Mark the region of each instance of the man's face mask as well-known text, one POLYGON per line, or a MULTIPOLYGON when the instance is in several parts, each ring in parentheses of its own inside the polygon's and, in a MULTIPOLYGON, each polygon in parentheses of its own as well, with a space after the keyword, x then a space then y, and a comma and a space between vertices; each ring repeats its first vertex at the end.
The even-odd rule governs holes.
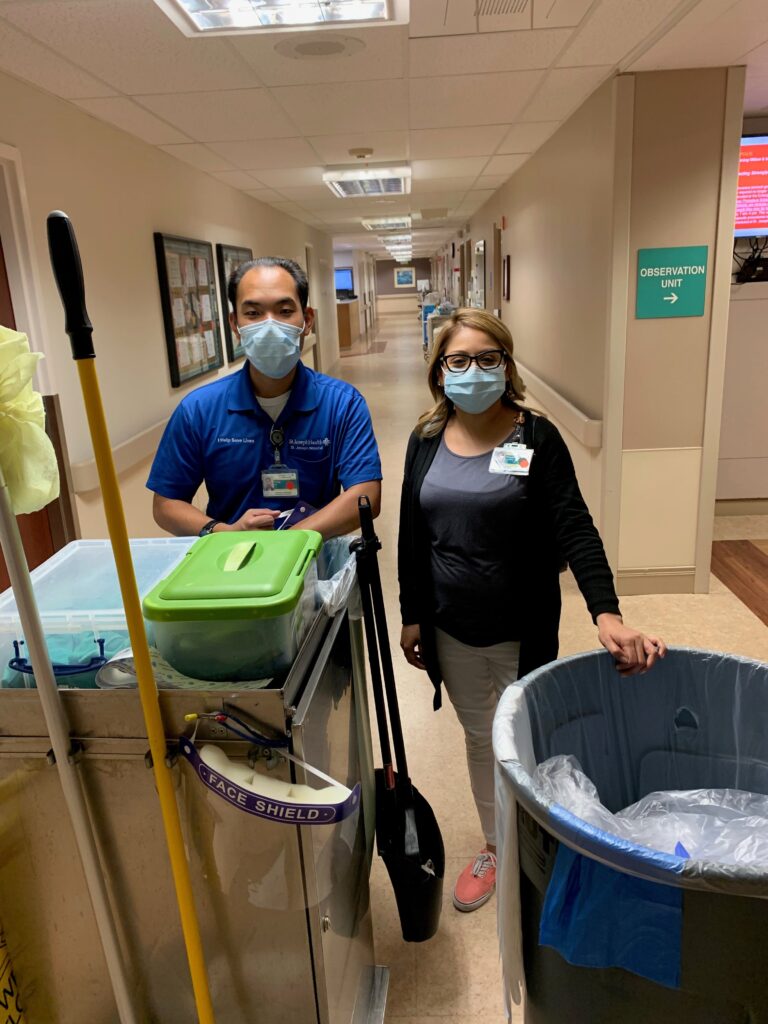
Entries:
POLYGON ((300 342, 304 327, 269 318, 256 322, 238 326, 238 332, 247 358, 256 370, 273 379, 285 377, 297 364, 300 358, 300 342))

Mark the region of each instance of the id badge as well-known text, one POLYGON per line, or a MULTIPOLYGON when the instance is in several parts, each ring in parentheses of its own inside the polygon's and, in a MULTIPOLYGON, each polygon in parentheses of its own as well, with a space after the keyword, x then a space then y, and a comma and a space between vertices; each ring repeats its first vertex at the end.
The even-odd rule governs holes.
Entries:
POLYGON ((520 476, 527 476, 530 471, 531 462, 535 451, 521 444, 507 444, 493 450, 489 466, 490 473, 520 476))
POLYGON ((292 499, 299 496, 299 481, 298 472, 282 464, 274 464, 261 473, 263 497, 268 498, 277 498, 292 499))

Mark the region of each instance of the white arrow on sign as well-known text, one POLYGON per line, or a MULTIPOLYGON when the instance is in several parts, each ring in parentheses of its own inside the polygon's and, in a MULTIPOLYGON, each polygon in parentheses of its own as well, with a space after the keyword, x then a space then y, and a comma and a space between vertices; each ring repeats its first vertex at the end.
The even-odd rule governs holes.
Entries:
POLYGON ((676 293, 671 293, 673 294, 664 297, 664 301, 668 301, 673 304, 678 301, 678 297, 676 293))

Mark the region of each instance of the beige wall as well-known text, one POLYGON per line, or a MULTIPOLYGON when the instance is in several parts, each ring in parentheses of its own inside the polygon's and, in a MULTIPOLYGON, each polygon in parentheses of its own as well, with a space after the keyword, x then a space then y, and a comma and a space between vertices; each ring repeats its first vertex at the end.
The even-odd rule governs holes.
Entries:
MULTIPOLYGON (((519 360, 545 385, 541 395, 532 389, 533 402, 552 414, 570 447, 585 497, 606 541, 606 548, 623 590, 707 590, 723 374, 737 157, 743 94, 743 72, 738 69, 706 69, 619 76, 604 84, 484 206, 455 238, 457 267, 460 244, 485 240, 487 269, 494 266, 494 226, 507 222, 501 237, 501 256, 511 256, 510 301, 502 301, 502 317, 512 331, 519 360), (709 251, 706 304, 704 317, 635 320, 635 285, 638 248, 707 244, 709 251), (596 429, 602 438, 600 449, 586 441, 596 429), (547 407, 550 388, 557 399, 547 407)), ((492 307, 493 282, 486 272, 486 307, 492 307)), ((450 256, 450 243, 437 256, 450 256)))
MULTIPOLYGON (((0 141, 20 152, 40 287, 38 298, 45 336, 31 339, 33 346, 46 352, 53 389, 59 391, 71 462, 89 460, 91 451, 77 379, 63 327, 62 308, 48 264, 45 218, 49 211, 62 208, 70 215, 77 233, 84 268, 88 309, 93 324, 99 374, 113 446, 166 418, 192 385, 177 389, 170 387, 152 235, 156 231, 251 247, 255 253, 284 255, 305 263, 306 244, 312 245, 320 270, 310 301, 319 307, 321 330, 321 366, 333 374, 338 355, 331 238, 257 201, 53 97, 15 79, 0 75, 0 141)), ((122 481, 131 534, 146 533, 146 510, 149 494, 143 490, 143 481, 133 472, 122 481)), ((86 494, 79 505, 85 535, 104 534, 95 496, 86 494)))
POLYGON ((731 294, 717 489, 717 499, 768 499, 768 417, 766 397, 766 385, 768 381, 768 283, 733 284, 731 294))
POLYGON ((493 228, 506 215, 507 227, 502 233, 502 255, 511 255, 510 302, 502 302, 502 317, 512 331, 519 359, 585 414, 595 419, 602 415, 607 303, 609 290, 612 229, 613 157, 613 81, 600 88, 471 220, 468 238, 486 243, 486 306, 491 307, 490 271, 493 266, 493 228))

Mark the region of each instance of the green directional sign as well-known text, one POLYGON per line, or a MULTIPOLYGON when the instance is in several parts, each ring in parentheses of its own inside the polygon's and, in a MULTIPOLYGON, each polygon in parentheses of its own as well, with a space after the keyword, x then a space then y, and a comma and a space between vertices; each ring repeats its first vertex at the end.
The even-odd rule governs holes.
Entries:
POLYGON ((638 249, 638 263, 636 319, 703 316, 704 312, 707 276, 708 246, 684 246, 646 249, 638 249))

